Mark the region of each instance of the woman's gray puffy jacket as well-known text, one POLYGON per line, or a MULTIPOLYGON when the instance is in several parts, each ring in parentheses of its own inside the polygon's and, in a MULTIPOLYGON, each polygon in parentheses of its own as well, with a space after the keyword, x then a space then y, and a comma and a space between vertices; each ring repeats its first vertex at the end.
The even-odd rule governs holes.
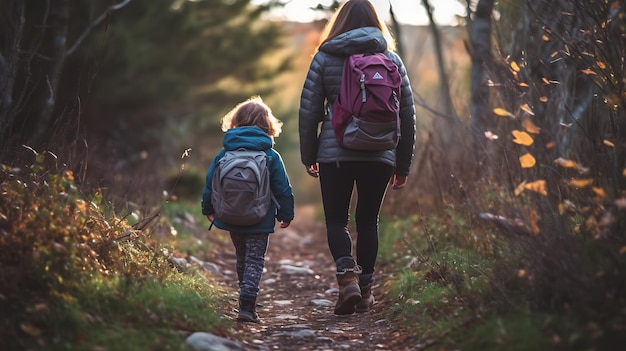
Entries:
POLYGON ((363 27, 346 32, 325 43, 314 56, 305 81, 301 97, 299 113, 299 126, 301 159, 305 167, 317 163, 329 163, 345 161, 379 161, 396 167, 394 173, 400 175, 408 175, 414 151, 415 137, 415 111, 412 92, 406 70, 400 57, 396 54, 387 50, 387 44, 380 30, 375 27, 363 27), (378 151, 357 151, 341 148, 337 143, 331 123, 332 106, 339 91, 344 59, 352 53, 383 52, 397 65, 402 78, 400 109, 401 127, 401 138, 396 150, 378 151))

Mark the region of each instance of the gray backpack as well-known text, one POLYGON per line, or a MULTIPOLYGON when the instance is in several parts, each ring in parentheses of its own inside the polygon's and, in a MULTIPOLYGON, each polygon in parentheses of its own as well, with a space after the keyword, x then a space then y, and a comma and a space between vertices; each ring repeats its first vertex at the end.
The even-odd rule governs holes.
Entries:
POLYGON ((270 188, 270 177, 267 165, 267 154, 263 151, 239 149, 238 150, 226 151, 224 157, 217 163, 212 180, 212 193, 211 202, 214 208, 216 217, 220 219, 223 223, 240 226, 248 226, 260 223, 269 211, 273 197, 270 188))

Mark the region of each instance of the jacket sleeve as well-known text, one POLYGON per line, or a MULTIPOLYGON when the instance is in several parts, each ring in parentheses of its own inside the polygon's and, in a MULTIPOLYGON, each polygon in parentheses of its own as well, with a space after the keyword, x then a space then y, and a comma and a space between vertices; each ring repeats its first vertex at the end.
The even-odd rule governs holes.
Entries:
POLYGON ((415 109, 411 85, 406 69, 401 59, 397 54, 393 54, 393 60, 397 65, 402 78, 400 106, 401 132, 401 137, 396 150, 396 166, 395 173, 399 175, 408 175, 410 170, 412 160, 414 155, 416 127, 415 109))
POLYGON ((324 90, 322 57, 319 51, 314 57, 312 61, 304 83, 301 95, 299 113, 299 129, 301 160, 304 165, 308 166, 317 162, 318 140, 318 131, 319 125, 323 120, 325 113, 325 105, 326 93, 324 90))
POLYGON ((202 210, 202 214, 206 215, 210 215, 215 213, 213 206, 211 202, 212 188, 212 179, 215 168, 217 163, 224 153, 223 148, 214 158, 207 172, 205 179, 205 184, 202 196, 201 204, 202 210))
POLYGON ((271 190, 278 203, 278 206, 276 214, 276 219, 279 221, 291 222, 294 217, 294 197, 291 185, 282 159, 279 153, 272 149, 271 156, 272 160, 270 162, 270 178, 271 190))

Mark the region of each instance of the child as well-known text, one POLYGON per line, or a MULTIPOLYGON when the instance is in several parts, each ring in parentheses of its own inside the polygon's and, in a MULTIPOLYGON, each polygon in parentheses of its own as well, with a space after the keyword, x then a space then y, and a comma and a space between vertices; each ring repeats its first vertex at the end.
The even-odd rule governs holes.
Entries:
POLYGON ((215 157, 207 172, 205 186, 202 199, 202 213, 218 228, 229 231, 236 253, 236 268, 239 284, 239 311, 237 320, 244 322, 260 322, 255 310, 260 281, 264 266, 269 236, 274 230, 276 220, 280 221, 280 228, 288 227, 294 216, 294 198, 291 186, 281 156, 273 148, 274 140, 281 132, 282 122, 273 116, 271 109, 264 103, 260 97, 253 97, 239 104, 222 119, 222 130, 226 132, 223 143, 223 148, 215 157), (273 201, 267 214, 259 224, 247 226, 238 226, 225 223, 215 216, 215 210, 211 202, 212 188, 212 177, 218 162, 228 150, 235 150, 241 148, 252 150, 261 150, 267 153, 267 165, 270 175, 270 183, 271 191, 276 200, 277 206, 273 201))

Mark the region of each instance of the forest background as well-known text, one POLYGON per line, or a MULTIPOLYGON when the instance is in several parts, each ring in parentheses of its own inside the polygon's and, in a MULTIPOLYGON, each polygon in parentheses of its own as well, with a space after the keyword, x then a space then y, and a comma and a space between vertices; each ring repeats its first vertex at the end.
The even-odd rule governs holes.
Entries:
MULTIPOLYGON (((425 279, 436 285, 438 297, 449 294, 476 316, 491 298, 493 310, 521 310, 558 311, 563 320, 533 319, 529 324, 549 324, 561 338, 550 340, 558 346, 610 344, 619 338, 626 324, 624 304, 626 242, 625 65, 626 6, 623 0, 563 1, 534 0, 482 1, 462 2, 470 15, 458 18, 458 26, 428 26, 408 26, 390 22, 412 82, 417 108, 417 146, 409 187, 401 193, 389 193, 383 214, 396 221, 390 247, 412 252, 418 258, 398 284, 406 289, 425 279), (469 272, 440 253, 451 247, 468 262, 481 262, 469 272), (561 324, 573 313, 572 326, 561 324)), ((16 267, 30 266, 34 275, 38 266, 23 262, 38 250, 21 234, 26 211, 39 206, 15 206, 39 199, 24 183, 42 181, 56 171, 60 188, 76 184, 92 203, 105 205, 141 229, 159 215, 165 202, 190 203, 197 210, 206 169, 221 143, 220 117, 236 104, 252 95, 261 95, 285 125, 275 147, 284 157, 299 205, 319 202, 318 188, 299 163, 297 117, 300 90, 324 20, 307 23, 266 21, 264 14, 279 1, 252 6, 250 1, 119 0, 51 2, 4 1, 0 7, 2 34, 0 70, 0 160, 3 164, 2 256, 5 282, 26 274, 16 267), (20 259, 16 259, 16 241, 22 240, 20 259)), ((30 184, 31 189, 48 189, 52 180, 30 184)), ((17 290, 6 288, 1 295, 9 302, 17 290)), ((53 253, 58 236, 43 246, 53 253)), ((422 296, 433 285, 411 292, 422 296)), ((427 9, 437 9, 437 4, 422 1, 427 9)), ((102 260, 112 254, 95 250, 102 260)), ((66 244, 71 233, 62 232, 66 244)))

